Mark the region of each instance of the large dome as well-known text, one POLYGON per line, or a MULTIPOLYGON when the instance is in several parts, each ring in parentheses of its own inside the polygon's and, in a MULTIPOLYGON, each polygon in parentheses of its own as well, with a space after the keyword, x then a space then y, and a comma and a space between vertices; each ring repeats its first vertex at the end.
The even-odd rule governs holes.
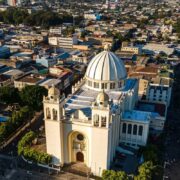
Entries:
POLYGON ((116 55, 114 53, 107 50, 104 50, 104 51, 95 56, 91 61, 88 66, 85 77, 86 79, 86 84, 91 88, 99 89, 99 90, 103 89, 107 90, 112 89, 117 89, 122 87, 123 84, 124 86, 124 80, 126 79, 127 75, 125 67, 121 59, 116 55))
POLYGON ((126 70, 123 63, 121 59, 112 52, 108 51, 103 51, 94 57, 89 64, 86 73, 86 77, 89 78, 96 80, 105 81, 117 81, 126 78, 127 74, 126 75, 126 70))

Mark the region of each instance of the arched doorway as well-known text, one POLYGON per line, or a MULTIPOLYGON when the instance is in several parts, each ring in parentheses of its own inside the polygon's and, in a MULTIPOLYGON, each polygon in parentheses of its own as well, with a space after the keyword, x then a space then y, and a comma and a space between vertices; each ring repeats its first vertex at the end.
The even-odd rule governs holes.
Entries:
POLYGON ((73 131, 69 134, 68 139, 69 142, 67 143, 69 144, 68 148, 69 154, 69 162, 74 162, 72 163, 78 162, 82 162, 86 164, 88 164, 88 140, 84 133, 77 131, 73 131))
POLYGON ((76 155, 76 161, 79 162, 84 162, 84 154, 81 152, 77 152, 76 155))

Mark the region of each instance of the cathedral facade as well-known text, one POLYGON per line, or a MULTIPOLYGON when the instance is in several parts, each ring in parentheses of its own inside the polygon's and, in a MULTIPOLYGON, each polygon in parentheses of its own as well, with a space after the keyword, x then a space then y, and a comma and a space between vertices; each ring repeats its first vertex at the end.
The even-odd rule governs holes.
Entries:
POLYGON ((140 146, 145 146, 147 141, 149 130, 150 116, 149 112, 136 111, 134 108, 138 100, 138 79, 128 79, 127 76, 126 70, 122 61, 112 52, 110 52, 107 47, 105 50, 94 57, 89 64, 84 78, 74 86, 72 88, 72 94, 66 98, 60 94, 59 90, 54 87, 49 88, 48 97, 44 97, 44 114, 46 138, 47 152, 53 156, 53 163, 61 165, 76 162, 84 162, 91 170, 96 175, 100 175, 104 169, 109 169, 117 151, 119 150, 119 144, 121 143, 136 148, 140 146))

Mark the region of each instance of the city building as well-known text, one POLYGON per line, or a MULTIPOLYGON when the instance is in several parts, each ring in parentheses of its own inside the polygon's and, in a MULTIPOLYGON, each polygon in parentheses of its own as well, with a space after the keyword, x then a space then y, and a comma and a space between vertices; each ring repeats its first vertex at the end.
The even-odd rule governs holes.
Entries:
POLYGON ((134 46, 131 44, 125 42, 123 43, 122 44, 121 51, 124 52, 129 52, 137 55, 140 54, 141 54, 141 48, 139 47, 134 46))
POLYGON ((170 104, 172 89, 172 83, 171 79, 167 78, 160 78, 156 77, 158 78, 153 78, 147 87, 147 100, 150 101, 156 101, 168 103, 167 104, 168 107, 170 104))
POLYGON ((73 35, 71 36, 73 37, 55 37, 53 36, 48 38, 49 44, 51 45, 58 46, 62 48, 70 48, 70 49, 74 47, 72 46, 78 44, 78 40, 76 34, 75 34, 73 35))
POLYGON ((35 74, 29 73, 31 74, 26 74, 23 76, 15 80, 14 81, 14 87, 17 88, 19 89, 17 90, 21 90, 26 86, 37 85, 41 83, 45 80, 45 77, 41 76, 42 75, 35 74))

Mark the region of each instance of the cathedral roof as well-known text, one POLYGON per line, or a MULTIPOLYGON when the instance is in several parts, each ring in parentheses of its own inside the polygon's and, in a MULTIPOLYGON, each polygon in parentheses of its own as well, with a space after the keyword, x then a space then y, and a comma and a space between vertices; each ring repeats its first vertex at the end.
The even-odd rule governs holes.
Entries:
POLYGON ((86 73, 86 78, 95 80, 100 81, 119 81, 126 78, 127 76, 126 70, 124 65, 121 59, 116 55, 112 52, 111 52, 106 48, 104 51, 96 55, 91 61, 88 66, 86 73))

